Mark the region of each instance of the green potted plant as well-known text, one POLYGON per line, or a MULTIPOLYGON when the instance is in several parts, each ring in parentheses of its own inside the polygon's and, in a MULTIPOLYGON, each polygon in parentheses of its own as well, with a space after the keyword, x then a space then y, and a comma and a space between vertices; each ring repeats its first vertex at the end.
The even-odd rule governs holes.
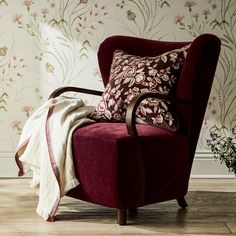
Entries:
POLYGON ((221 129, 216 126, 214 126, 210 131, 210 137, 207 141, 207 145, 208 145, 213 154, 214 158, 220 160, 220 162, 226 165, 230 172, 233 172, 236 176, 236 128, 231 128, 233 129, 228 130, 225 128, 221 128, 221 129))

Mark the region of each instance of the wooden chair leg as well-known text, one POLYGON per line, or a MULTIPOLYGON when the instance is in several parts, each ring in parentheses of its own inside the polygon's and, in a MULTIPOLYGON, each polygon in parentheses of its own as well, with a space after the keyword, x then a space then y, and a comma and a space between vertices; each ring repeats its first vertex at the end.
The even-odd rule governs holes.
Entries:
POLYGON ((117 212, 117 223, 120 225, 126 225, 127 221, 126 223, 127 219, 127 210, 122 209, 118 209, 117 212))
POLYGON ((180 197, 182 198, 178 198, 177 201, 179 205, 182 209, 184 209, 188 207, 188 205, 184 197, 180 197))

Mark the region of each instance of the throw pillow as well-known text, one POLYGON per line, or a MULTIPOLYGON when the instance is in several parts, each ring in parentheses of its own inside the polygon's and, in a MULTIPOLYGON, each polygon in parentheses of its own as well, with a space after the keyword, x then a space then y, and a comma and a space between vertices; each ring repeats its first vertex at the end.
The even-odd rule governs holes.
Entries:
MULTIPOLYGON (((101 99, 96 108, 95 112, 92 113, 90 117, 96 120, 105 121, 124 122, 127 108, 128 105, 134 96, 142 92, 153 92, 165 95, 170 94, 174 94, 177 83, 187 52, 190 45, 153 57, 142 57, 134 55, 131 55, 121 50, 115 50, 111 67, 109 83, 107 85, 101 99)), ((173 131, 178 131, 179 123, 173 108, 170 103, 163 100, 148 98, 141 103, 136 112, 136 122, 139 123, 149 124, 173 131)))

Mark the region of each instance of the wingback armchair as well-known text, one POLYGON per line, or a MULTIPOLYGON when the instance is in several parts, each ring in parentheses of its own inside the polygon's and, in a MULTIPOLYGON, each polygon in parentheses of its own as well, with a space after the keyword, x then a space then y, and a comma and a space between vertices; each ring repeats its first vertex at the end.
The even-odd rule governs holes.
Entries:
MULTIPOLYGON (((132 55, 143 57, 154 57, 179 48, 189 45, 186 57, 179 72, 176 86, 173 92, 167 95, 162 93, 147 91, 137 94, 128 105, 124 122, 119 122, 102 120, 79 128, 73 133, 73 148, 74 167, 80 185, 68 192, 67 196, 113 208, 118 209, 117 222, 121 225, 126 224, 126 216, 127 210, 134 209, 146 205, 176 199, 180 207, 184 208, 188 206, 184 198, 188 190, 189 179, 193 160, 200 131, 211 88, 220 51, 220 39, 213 34, 204 34, 199 36, 191 42, 172 42, 158 41, 125 36, 112 36, 104 40, 101 44, 98 51, 98 60, 103 81, 105 88, 109 82, 112 64, 115 50, 122 50, 132 55), (136 124, 136 111, 143 100, 149 97, 171 102, 177 115, 179 123, 179 129, 174 131, 148 124, 136 124)), ((102 95, 102 92, 72 87, 62 87, 52 93, 51 97, 55 97, 65 92, 70 91, 102 95)))

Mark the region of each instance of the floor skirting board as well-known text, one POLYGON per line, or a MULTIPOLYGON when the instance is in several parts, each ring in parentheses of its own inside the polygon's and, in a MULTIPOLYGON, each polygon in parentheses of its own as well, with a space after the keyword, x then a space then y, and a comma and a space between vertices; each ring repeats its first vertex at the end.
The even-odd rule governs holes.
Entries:
MULTIPOLYGON (((211 153, 210 153, 206 151, 197 151, 195 157, 193 165, 191 174, 191 178, 235 178, 235 174, 229 173, 227 168, 222 164, 218 161, 215 160, 211 153)), ((14 153, 5 152, 1 152, 3 153, 0 153, 0 178, 12 178, 17 177, 18 169, 15 162, 14 157, 14 153)))
POLYGON ((220 161, 214 158, 212 153, 208 151, 197 151, 195 155, 191 175, 192 178, 235 178, 235 175, 232 173, 230 173, 225 165, 220 163, 220 161))
POLYGON ((5 177, 17 177, 18 173, 18 168, 15 162, 15 160, 14 153, 5 152, 1 152, 3 153, 0 153, 0 178, 5 177))

